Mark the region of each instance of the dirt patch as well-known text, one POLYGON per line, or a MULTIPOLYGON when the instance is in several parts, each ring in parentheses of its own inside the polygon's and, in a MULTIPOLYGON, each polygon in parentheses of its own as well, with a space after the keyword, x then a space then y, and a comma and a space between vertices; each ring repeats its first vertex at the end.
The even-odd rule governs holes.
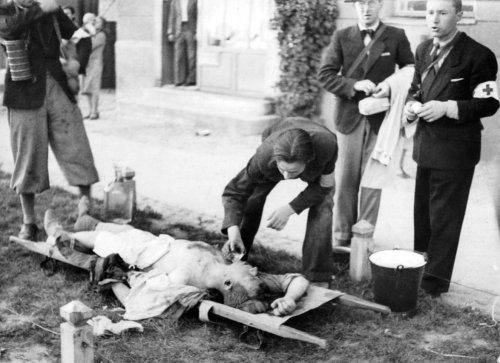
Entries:
POLYGON ((30 347, 22 348, 17 348, 12 351, 6 350, 4 355, 6 355, 7 361, 13 363, 23 363, 27 362, 32 363, 52 363, 58 361, 51 357, 49 351, 45 346, 39 345, 35 345, 30 347))
POLYGON ((489 343, 482 339, 474 338, 474 334, 471 334, 471 330, 461 329, 459 331, 455 331, 451 333, 446 333, 434 331, 425 332, 422 337, 422 342, 418 345, 424 349, 435 349, 446 344, 447 343, 452 342, 455 344, 466 344, 474 348, 479 348, 487 346, 489 343))

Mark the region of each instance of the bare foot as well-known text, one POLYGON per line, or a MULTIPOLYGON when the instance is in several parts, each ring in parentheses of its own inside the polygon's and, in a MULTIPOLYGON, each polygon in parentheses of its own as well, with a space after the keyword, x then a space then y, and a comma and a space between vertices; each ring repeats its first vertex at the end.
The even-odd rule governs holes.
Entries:
POLYGON ((53 210, 52 209, 48 209, 45 213, 44 218, 44 227, 47 235, 49 236, 56 237, 62 233, 63 232, 63 228, 59 221, 55 215, 53 210))

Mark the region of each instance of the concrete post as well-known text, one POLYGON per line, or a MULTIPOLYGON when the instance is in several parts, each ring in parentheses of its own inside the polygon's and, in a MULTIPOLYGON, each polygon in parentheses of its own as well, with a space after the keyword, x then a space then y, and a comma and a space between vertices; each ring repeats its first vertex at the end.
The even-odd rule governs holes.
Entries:
POLYGON ((361 220, 352 227, 353 236, 351 243, 350 263, 349 272, 351 280, 355 281, 370 280, 371 278, 371 270, 368 258, 369 255, 373 249, 373 240, 374 226, 365 220, 361 220))
POLYGON ((61 363, 94 363, 94 351, 93 328, 85 322, 94 315, 94 311, 79 301, 75 300, 60 308, 60 315, 66 322, 61 324, 61 363))

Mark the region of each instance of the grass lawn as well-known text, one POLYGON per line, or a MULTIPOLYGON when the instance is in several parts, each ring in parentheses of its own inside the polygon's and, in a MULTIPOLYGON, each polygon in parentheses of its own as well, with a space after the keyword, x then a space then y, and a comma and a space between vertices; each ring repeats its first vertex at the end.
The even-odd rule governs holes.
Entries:
MULTIPOLYGON (((96 338, 97 343, 98 361, 109 362, 353 362, 496 362, 500 354, 500 333, 498 325, 493 326, 490 317, 468 307, 460 308, 445 305, 439 300, 420 295, 418 315, 410 319, 395 313, 385 317, 377 313, 332 305, 325 306, 291 321, 289 325, 329 340, 329 350, 323 350, 313 345, 265 334, 267 344, 264 349, 256 350, 237 341, 242 327, 236 324, 201 323, 194 312, 174 322, 166 316, 141 321, 145 329, 143 333, 130 332, 123 335, 96 338)), ((119 320, 120 314, 112 309, 120 305, 111 293, 101 292, 88 283, 87 272, 58 263, 50 270, 40 268, 42 257, 8 242, 9 235, 16 235, 22 220, 18 198, 9 188, 8 175, 0 174, 0 362, 60 362, 59 307, 77 298, 100 314, 119 320)), ((208 232, 202 228, 185 225, 171 225, 156 213, 139 211, 135 225, 139 228, 195 240, 202 240, 220 245, 224 240, 220 235, 208 232)), ((76 197, 62 190, 54 189, 39 196, 37 213, 41 222, 45 208, 53 207, 68 227, 75 221, 76 197)), ((276 273, 300 270, 300 261, 284 253, 279 253, 257 247, 250 261, 264 271, 276 273)), ((352 284, 344 274, 337 277, 337 289, 368 299, 372 299, 371 286, 367 284, 352 284)))

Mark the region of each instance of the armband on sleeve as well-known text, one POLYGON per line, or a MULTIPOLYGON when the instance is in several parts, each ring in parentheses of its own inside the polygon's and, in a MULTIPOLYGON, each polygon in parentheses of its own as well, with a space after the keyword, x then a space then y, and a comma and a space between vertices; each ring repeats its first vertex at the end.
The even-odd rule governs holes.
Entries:
POLYGON ((489 97, 496 99, 498 102, 499 98, 498 89, 495 81, 488 81, 486 82, 480 83, 480 84, 476 86, 473 92, 473 98, 491 98, 489 97))

